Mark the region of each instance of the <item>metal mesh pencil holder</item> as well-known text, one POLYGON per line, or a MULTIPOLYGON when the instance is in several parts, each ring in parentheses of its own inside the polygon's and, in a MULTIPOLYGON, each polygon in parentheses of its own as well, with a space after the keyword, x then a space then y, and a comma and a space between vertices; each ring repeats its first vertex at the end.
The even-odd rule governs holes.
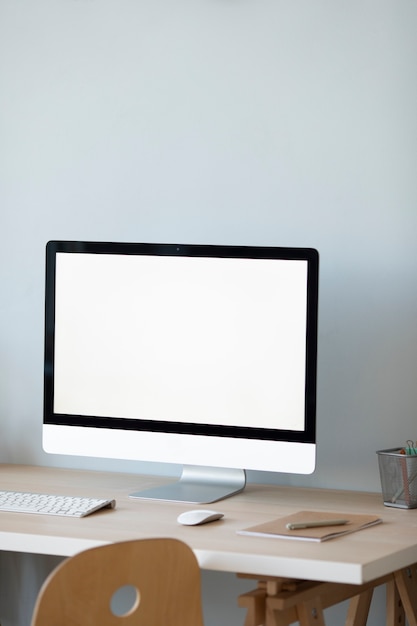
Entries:
POLYGON ((394 448, 390 449, 377 451, 381 484, 384 503, 387 506, 409 509, 413 508, 417 508, 417 455, 400 453, 400 448, 394 448))

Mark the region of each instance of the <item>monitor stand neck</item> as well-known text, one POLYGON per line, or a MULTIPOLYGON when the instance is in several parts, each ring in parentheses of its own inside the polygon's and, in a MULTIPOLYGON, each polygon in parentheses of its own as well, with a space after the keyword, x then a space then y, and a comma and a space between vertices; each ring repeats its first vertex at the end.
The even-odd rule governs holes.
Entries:
POLYGON ((187 465, 183 467, 182 473, 180 478, 177 482, 137 492, 130 494, 130 497, 137 498, 182 502, 196 504, 208 504, 231 496, 242 491, 246 483, 246 475, 245 470, 237 469, 216 468, 187 465))

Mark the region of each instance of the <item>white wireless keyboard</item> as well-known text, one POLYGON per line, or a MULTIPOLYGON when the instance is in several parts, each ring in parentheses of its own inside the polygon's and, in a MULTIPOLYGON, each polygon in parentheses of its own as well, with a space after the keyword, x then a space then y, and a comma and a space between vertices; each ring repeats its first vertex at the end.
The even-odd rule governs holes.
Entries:
POLYGON ((103 499, 84 497, 63 496, 47 494, 9 491, 0 491, 0 511, 53 515, 72 517, 84 517, 102 508, 115 508, 115 500, 103 499))

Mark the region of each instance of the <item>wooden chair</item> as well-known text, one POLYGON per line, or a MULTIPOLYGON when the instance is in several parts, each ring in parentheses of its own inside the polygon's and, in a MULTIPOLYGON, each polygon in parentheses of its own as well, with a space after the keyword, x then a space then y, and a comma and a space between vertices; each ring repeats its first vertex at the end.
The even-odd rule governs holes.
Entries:
POLYGON ((194 553, 186 544, 176 539, 139 539, 105 545, 87 550, 65 560, 46 579, 39 593, 34 609, 31 626, 203 626, 200 569, 194 553), (123 591, 130 593, 127 606, 117 607, 117 592, 123 596, 123 591))

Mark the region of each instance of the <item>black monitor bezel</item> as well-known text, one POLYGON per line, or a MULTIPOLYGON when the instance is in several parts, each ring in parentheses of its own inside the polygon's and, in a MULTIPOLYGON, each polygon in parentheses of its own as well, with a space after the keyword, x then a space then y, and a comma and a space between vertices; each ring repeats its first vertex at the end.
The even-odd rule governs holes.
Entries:
POLYGON ((52 240, 46 244, 45 313, 44 376, 44 409, 43 416, 44 424, 144 431, 196 435, 310 443, 316 443, 317 359, 319 254, 315 248, 217 245, 195 244, 105 242, 52 240), (304 430, 299 431, 218 425, 156 421, 140 419, 58 414, 54 412, 54 351, 56 254, 63 253, 111 254, 238 258, 305 260, 308 265, 307 292, 306 372, 305 403, 305 419, 304 430))

